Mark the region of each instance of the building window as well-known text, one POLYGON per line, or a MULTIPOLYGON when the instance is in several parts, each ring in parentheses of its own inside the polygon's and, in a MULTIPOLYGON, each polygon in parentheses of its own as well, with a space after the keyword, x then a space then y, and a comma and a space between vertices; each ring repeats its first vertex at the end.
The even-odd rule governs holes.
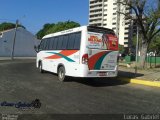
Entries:
POLYGON ((125 30, 129 30, 129 27, 126 27, 125 30))
POLYGON ((116 20, 116 17, 115 17, 111 20, 116 20))
POLYGON ((113 3, 113 5, 117 5, 117 3, 113 3))
POLYGON ((126 35, 127 35, 130 33, 128 32, 123 33, 126 35))
POLYGON ((130 22, 126 22, 125 25, 131 24, 130 23, 130 22))
POLYGON ((116 25, 116 23, 112 23, 112 25, 116 25))
POLYGON ((117 10, 117 8, 113 8, 113 10, 117 10))

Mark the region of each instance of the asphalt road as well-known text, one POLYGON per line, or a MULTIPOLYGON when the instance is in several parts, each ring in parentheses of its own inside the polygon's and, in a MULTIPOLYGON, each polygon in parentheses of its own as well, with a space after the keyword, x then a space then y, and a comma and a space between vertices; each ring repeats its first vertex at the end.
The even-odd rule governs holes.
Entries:
POLYGON ((29 114, 36 113, 43 114, 47 113, 56 114, 131 114, 146 113, 150 114, 152 113, 156 114, 160 114, 160 89, 133 84, 123 83, 115 79, 107 78, 109 79, 95 79, 97 80, 73 78, 66 82, 62 82, 58 81, 57 76, 51 73, 46 73, 42 74, 36 69, 35 64, 35 60, 16 60, 12 62, 8 60, 9 61, 0 61, 0 105, 0 113, 13 113, 18 114, 25 113, 29 114), (16 108, 13 106, 4 106, 1 104, 5 101, 9 103, 16 103, 20 102, 31 103, 34 99, 39 99, 41 103, 41 107, 33 109, 33 108, 24 109, 16 108))

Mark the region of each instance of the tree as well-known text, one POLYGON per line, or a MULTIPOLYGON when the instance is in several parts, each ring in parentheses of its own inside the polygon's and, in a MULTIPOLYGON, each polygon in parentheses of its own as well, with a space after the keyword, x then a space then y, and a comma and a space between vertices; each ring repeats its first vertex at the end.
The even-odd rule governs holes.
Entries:
MULTIPOLYGON (((2 31, 12 29, 16 27, 16 24, 12 23, 4 22, 5 23, 1 23, 0 26, 0 31, 2 31)), ((18 25, 18 27, 23 27, 25 30, 25 27, 21 25, 18 25)))
MULTIPOLYGON (((140 67, 143 68, 145 67, 145 62, 147 51, 151 42, 152 42, 154 38, 160 31, 160 27, 158 27, 160 24, 160 0, 152 0, 152 4, 153 2, 154 4, 155 5, 151 7, 151 5, 149 6, 146 4, 150 1, 148 0, 122 0, 124 1, 119 0, 119 4, 130 7, 133 11, 133 12, 136 16, 137 20, 137 24, 141 32, 142 36, 142 40, 140 56, 140 67), (157 1, 157 4, 154 3, 156 3, 157 1)), ((121 13, 120 11, 120 14, 124 14, 127 17, 131 19, 133 19, 131 15, 127 13, 121 13)))
MULTIPOLYGON (((137 44, 137 35, 134 35, 132 38, 132 48, 135 49, 137 44)), ((143 35, 139 34, 138 39, 138 46, 140 47, 142 43, 142 36, 143 35)), ((135 50, 135 52, 136 52, 136 51, 135 50)))
POLYGON ((149 46, 149 51, 152 52, 157 52, 155 53, 160 54, 160 34, 158 34, 153 40, 149 46))
POLYGON ((46 23, 48 24, 44 24, 43 29, 41 29, 41 30, 36 33, 38 34, 36 34, 38 39, 40 39, 47 34, 47 32, 50 28, 54 27, 55 24, 54 23, 52 24, 46 23))
POLYGON ((36 33, 38 34, 36 34, 38 39, 42 39, 42 37, 48 34, 57 32, 69 29, 77 27, 81 26, 79 25, 81 24, 71 21, 67 21, 65 22, 58 22, 57 24, 51 23, 53 24, 46 23, 48 24, 45 24, 41 30, 36 33))

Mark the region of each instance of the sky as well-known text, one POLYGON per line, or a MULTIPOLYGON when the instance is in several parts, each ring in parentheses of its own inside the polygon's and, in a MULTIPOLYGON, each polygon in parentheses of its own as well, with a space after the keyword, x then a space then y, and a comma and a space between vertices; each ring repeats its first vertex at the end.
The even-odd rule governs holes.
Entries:
POLYGON ((42 30, 43 25, 47 23, 56 23, 60 21, 68 21, 68 20, 77 22, 81 24, 82 25, 86 25, 88 24, 89 4, 89 0, 0 0, 0 23, 5 22, 9 22, 16 23, 14 22, 18 19, 22 25, 26 27, 26 29, 34 34, 36 34, 41 28, 42 30))

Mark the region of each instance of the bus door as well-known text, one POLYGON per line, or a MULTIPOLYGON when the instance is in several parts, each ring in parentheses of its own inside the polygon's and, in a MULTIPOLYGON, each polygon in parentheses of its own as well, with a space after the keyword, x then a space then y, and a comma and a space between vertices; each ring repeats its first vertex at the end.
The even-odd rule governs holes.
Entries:
POLYGON ((118 40, 116 36, 111 34, 98 33, 94 32, 88 32, 88 66, 89 70, 100 71, 111 70, 115 70, 117 65, 118 47, 118 40))

